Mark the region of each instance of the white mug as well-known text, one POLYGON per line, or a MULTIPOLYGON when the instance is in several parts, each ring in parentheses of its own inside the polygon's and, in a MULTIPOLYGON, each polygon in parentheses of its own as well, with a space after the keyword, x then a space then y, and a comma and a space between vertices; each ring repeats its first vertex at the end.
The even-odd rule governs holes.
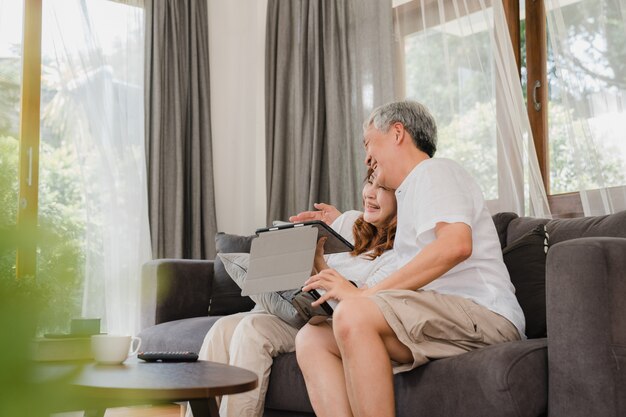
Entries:
POLYGON ((137 354, 141 345, 141 339, 133 336, 127 336, 102 334, 103 335, 95 335, 91 336, 91 346, 94 359, 100 364, 112 365, 116 364, 120 364, 126 360, 130 356, 137 354), (131 352, 131 347, 135 342, 137 342, 135 347, 131 352))

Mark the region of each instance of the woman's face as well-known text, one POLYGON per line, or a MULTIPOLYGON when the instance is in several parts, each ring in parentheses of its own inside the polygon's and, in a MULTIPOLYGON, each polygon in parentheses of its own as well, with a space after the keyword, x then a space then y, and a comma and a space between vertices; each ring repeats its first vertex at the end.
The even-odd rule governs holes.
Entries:
POLYGON ((364 205, 364 220, 372 224, 377 227, 381 227, 387 224, 396 214, 397 208, 395 195, 393 191, 378 184, 377 181, 370 176, 365 184, 362 192, 364 205))

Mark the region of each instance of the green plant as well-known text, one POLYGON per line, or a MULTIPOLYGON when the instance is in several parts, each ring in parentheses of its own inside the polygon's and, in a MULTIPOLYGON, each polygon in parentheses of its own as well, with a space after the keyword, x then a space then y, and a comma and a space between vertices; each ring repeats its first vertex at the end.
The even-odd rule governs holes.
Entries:
MULTIPOLYGON (((63 237, 42 229, 26 230, 18 230, 12 218, 6 216, 6 209, 0 219, 0 258, 3 262, 3 266, 0 270, 0 370, 0 416, 39 416, 48 414, 59 406, 72 400, 66 379, 73 375, 44 379, 39 378, 39 369, 36 363, 31 360, 32 342, 43 316, 50 315, 55 318, 54 311, 63 307, 67 300, 54 298, 55 290, 53 285, 57 280, 43 280, 30 276, 16 278, 14 268, 5 268, 12 258, 14 266, 16 248, 25 243, 35 243, 64 252, 63 237)), ((0 195, 14 193, 15 181, 7 181, 3 175, 0 179, 0 195)), ((63 275, 67 268, 67 263, 60 261, 50 275, 63 275)))

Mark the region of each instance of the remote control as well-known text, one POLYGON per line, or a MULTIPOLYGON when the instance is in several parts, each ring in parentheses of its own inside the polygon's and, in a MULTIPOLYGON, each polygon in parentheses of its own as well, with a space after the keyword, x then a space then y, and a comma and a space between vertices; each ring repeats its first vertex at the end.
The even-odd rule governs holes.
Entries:
POLYGON ((167 352, 139 352, 137 357, 147 362, 192 362, 197 361, 198 357, 197 353, 186 351, 169 351, 167 352))

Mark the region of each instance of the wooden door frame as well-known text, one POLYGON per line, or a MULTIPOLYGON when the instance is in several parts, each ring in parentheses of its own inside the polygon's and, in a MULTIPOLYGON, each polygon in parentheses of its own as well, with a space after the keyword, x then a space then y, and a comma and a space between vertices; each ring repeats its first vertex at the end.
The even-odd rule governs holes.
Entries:
POLYGON ((17 227, 19 234, 22 238, 17 248, 16 273, 18 278, 36 275, 37 267, 37 242, 36 235, 38 220, 39 149, 40 141, 40 106, 41 84, 41 49, 42 17, 42 0, 25 0, 24 5, 23 47, 19 146, 19 187, 18 198, 17 227))

